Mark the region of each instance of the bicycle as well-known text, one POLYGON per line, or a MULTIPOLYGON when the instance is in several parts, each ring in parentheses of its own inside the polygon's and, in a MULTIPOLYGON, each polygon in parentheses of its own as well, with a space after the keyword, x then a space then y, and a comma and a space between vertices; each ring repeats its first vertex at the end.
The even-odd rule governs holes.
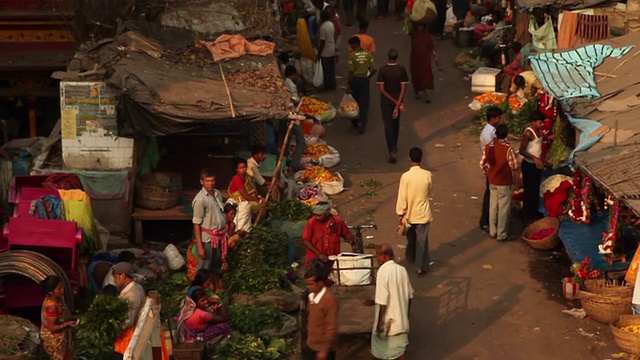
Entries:
POLYGON ((351 243, 352 249, 354 253, 364 253, 364 247, 362 234, 364 230, 371 229, 377 229, 377 226, 374 222, 369 224, 364 224, 352 226, 352 225, 347 226, 349 230, 354 230, 355 241, 351 243))

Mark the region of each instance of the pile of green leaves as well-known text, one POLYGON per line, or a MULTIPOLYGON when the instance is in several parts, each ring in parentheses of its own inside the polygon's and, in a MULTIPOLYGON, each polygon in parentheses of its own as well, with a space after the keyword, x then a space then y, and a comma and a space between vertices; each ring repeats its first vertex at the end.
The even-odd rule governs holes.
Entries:
POLYGON ((547 155, 547 162, 555 169, 559 168, 561 164, 569 158, 570 154, 570 150, 565 143, 564 138, 564 128, 566 123, 561 117, 557 117, 553 127, 553 133, 555 136, 547 155))
POLYGON ((269 212, 269 218, 274 219, 290 221, 296 221, 307 220, 313 215, 311 208, 305 205, 301 202, 296 200, 288 200, 277 203, 269 212))
POLYGON ((95 297, 92 303, 82 318, 80 323, 77 328, 76 347, 78 355, 90 359, 102 360, 111 358, 115 341, 121 333, 121 325, 128 315, 128 304, 120 298, 104 294, 100 294, 95 297))
POLYGON ((506 122, 509 130, 509 134, 519 137, 523 134, 524 130, 528 127, 530 123, 529 119, 532 113, 537 110, 539 106, 537 101, 534 99, 530 99, 523 104, 517 113, 509 116, 506 122))
POLYGON ((245 237, 227 257, 229 266, 229 270, 224 275, 224 282, 230 292, 235 294, 258 295, 270 290, 288 288, 288 282, 285 277, 287 261, 288 238, 286 233, 263 226, 257 226, 245 237))
POLYGON ((253 335, 232 335, 229 341, 217 348, 215 352, 216 354, 212 359, 239 360, 253 359, 270 360, 275 360, 288 359, 292 351, 292 341, 289 339, 264 337, 260 337, 253 335))
POLYGON ((176 273, 167 279, 159 279, 149 285, 146 291, 158 290, 159 297, 163 311, 170 316, 174 316, 178 314, 184 303, 184 298, 187 291, 191 284, 186 273, 182 272, 180 273, 176 273))
POLYGON ((282 314, 276 306, 258 306, 251 304, 235 304, 230 307, 230 325, 232 329, 243 334, 259 335, 262 331, 280 326, 283 318, 282 314))

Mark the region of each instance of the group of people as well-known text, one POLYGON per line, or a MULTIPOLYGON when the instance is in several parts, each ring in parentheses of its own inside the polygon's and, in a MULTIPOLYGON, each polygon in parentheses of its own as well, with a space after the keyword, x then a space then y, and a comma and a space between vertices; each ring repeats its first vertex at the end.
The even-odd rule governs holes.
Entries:
POLYGON ((542 172, 544 165, 542 158, 542 128, 546 117, 541 112, 535 111, 529 116, 530 126, 525 129, 518 153, 523 157, 522 163, 518 164, 515 153, 508 140, 508 127, 502 123, 503 112, 500 108, 493 106, 487 110, 487 123, 480 134, 480 144, 482 152, 480 166, 485 176, 485 188, 480 225, 481 229, 499 241, 512 240, 508 233, 508 226, 511 206, 512 192, 517 180, 516 171, 521 170, 524 189, 523 210, 523 219, 526 224, 539 219, 543 216, 539 213, 539 191, 542 172))
MULTIPOLYGON (((51 360, 71 360, 76 358, 75 349, 71 344, 73 336, 73 328, 78 325, 79 319, 71 314, 64 300, 64 288, 62 279, 54 274, 45 278, 40 284, 45 293, 45 298, 41 311, 41 327, 40 332, 44 349, 51 360)), ((140 312, 146 300, 145 292, 142 286, 134 280, 134 269, 132 263, 124 261, 117 263, 110 268, 109 274, 113 280, 113 285, 106 285, 102 292, 116 296, 129 304, 127 316, 120 326, 121 332, 114 344, 113 359, 122 359, 132 339, 139 317, 140 312)))
MULTIPOLYGON (((328 286, 332 281, 328 280, 328 275, 333 265, 333 256, 340 254, 340 240, 344 239, 352 244, 359 240, 349 230, 342 218, 331 213, 331 206, 327 203, 320 203, 313 208, 314 216, 308 220, 303 233, 302 240, 307 249, 305 263, 308 270, 304 278, 309 292, 309 304, 308 336, 305 353, 305 359, 335 359, 335 348, 338 331, 339 305, 328 286)), ((384 244, 377 247, 376 256, 380 266, 376 274, 375 309, 371 345, 372 354, 378 359, 403 359, 408 344, 409 322, 409 314, 413 292, 406 268, 396 263, 394 253, 390 245, 384 244)), ((396 209, 400 224, 407 238, 406 259, 408 263, 415 263, 418 277, 428 273, 430 264, 428 234, 433 218, 429 200, 432 193, 432 173, 421 167, 423 152, 418 148, 412 148, 409 152, 411 167, 400 179, 396 209)))

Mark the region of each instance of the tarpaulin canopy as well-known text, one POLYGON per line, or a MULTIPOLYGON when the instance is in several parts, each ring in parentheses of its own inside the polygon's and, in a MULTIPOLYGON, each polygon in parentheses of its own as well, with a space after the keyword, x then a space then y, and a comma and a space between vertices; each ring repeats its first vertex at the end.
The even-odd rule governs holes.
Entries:
POLYGON ((542 8, 550 5, 561 9, 574 10, 587 8, 606 3, 610 3, 615 1, 607 0, 517 0, 518 7, 523 10, 530 10, 536 8, 542 8))
POLYGON ((194 39, 214 40, 219 34, 206 36, 183 29, 144 23, 126 24, 126 28, 136 30, 123 33, 115 39, 105 40, 98 44, 83 44, 65 73, 54 75, 59 79, 69 81, 102 81, 119 92, 117 111, 118 135, 126 137, 168 135, 184 132, 206 125, 236 125, 254 121, 287 118, 290 94, 283 82, 275 55, 259 56, 249 55, 216 63, 208 49, 196 47, 194 39), (93 68, 89 75, 80 73, 93 68), (223 73, 228 86, 228 92, 223 79, 223 73))

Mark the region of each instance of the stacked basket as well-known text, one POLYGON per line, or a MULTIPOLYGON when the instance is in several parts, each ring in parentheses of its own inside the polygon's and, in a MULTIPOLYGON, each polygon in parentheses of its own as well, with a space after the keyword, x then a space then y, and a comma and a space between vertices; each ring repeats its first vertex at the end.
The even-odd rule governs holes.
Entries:
POLYGON ((640 333, 637 333, 622 329, 628 326, 635 326, 640 325, 640 316, 628 315, 622 315, 613 323, 611 325, 612 332, 616 343, 620 349, 627 353, 635 355, 640 355, 640 333))
POLYGON ((589 317, 601 323, 612 323, 618 319, 621 315, 630 314, 632 311, 631 307, 633 292, 633 287, 625 282, 618 283, 613 281, 601 279, 585 280, 585 290, 580 291, 579 296, 582 306, 589 317))

